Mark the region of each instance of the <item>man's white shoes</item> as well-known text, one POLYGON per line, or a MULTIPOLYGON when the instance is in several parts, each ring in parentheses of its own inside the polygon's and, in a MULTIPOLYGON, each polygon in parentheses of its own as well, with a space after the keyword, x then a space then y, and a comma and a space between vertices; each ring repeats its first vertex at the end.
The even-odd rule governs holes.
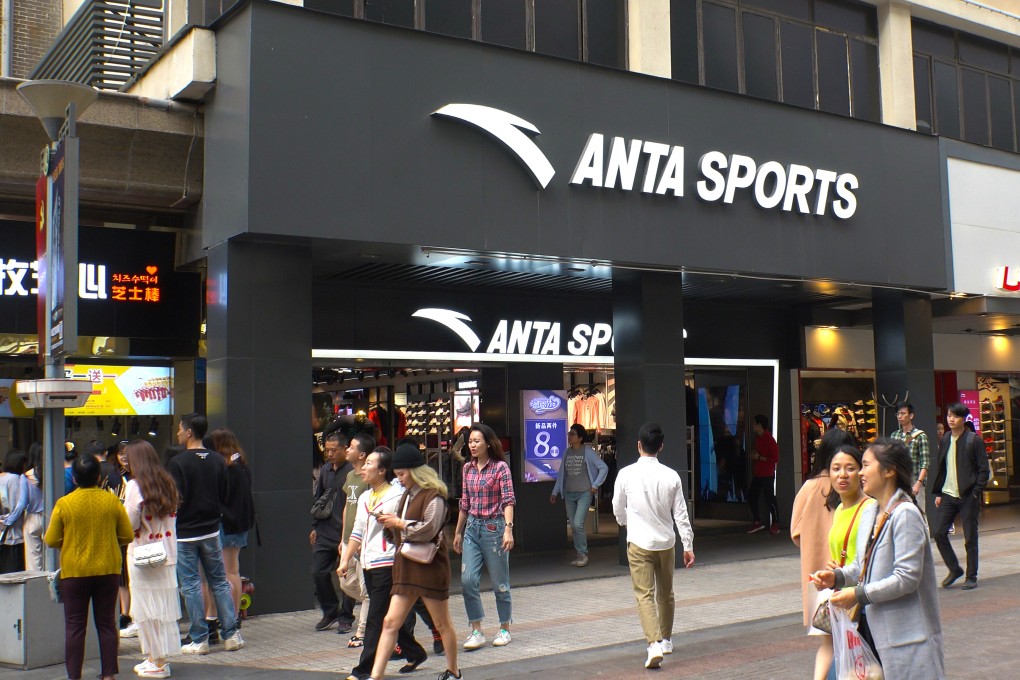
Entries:
POLYGON ((659 668, 663 658, 663 649, 660 642, 654 642, 649 644, 647 650, 647 657, 644 668, 651 669, 659 668))
POLYGON ((663 655, 673 654, 673 645, 670 639, 664 639, 659 642, 663 655))

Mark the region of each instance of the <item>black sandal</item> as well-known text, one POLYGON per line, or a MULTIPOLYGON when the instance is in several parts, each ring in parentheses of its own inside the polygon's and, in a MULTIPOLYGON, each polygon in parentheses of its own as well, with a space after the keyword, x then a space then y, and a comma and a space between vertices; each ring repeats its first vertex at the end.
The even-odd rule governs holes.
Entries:
POLYGON ((351 637, 347 645, 348 648, 359 648, 364 646, 364 639, 356 635, 351 637))

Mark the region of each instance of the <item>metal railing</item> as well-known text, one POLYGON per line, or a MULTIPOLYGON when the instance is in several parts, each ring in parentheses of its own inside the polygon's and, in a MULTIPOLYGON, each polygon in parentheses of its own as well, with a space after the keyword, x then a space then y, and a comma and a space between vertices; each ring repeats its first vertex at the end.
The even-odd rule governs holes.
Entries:
POLYGON ((83 83, 107 91, 118 91, 158 53, 164 42, 164 0, 86 0, 64 28, 31 74, 31 79, 60 79, 83 83))

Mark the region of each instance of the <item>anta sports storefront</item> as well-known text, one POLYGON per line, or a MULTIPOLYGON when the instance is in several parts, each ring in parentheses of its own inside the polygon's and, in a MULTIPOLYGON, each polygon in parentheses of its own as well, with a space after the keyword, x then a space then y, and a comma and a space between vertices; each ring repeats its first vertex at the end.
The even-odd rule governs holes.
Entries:
MULTIPOLYGON (((239 7, 214 27, 217 33, 217 87, 206 104, 206 166, 201 221, 208 268, 208 399, 210 422, 235 428, 250 450, 264 547, 247 550, 245 571, 259 583, 260 607, 270 611, 309 607, 308 588, 290 557, 308 550, 303 530, 309 499, 307 452, 309 374, 318 366, 371 367, 373 378, 415 366, 470 367, 480 376, 478 417, 508 438, 518 495, 518 541, 523 551, 567 546, 564 522, 550 516, 549 482, 528 483, 522 390, 565 390, 571 371, 611 373, 614 380, 617 466, 634 460, 638 427, 657 420, 668 429, 664 462, 691 475, 696 511, 725 516, 739 484, 719 440, 743 435, 754 413, 770 415, 782 451, 777 484, 781 504, 789 508, 800 469, 798 396, 792 374, 802 367, 803 331, 827 304, 870 306, 874 314, 876 384, 889 392, 932 367, 905 350, 920 336, 908 311, 931 303, 927 291, 946 290, 946 235, 937 140, 927 136, 640 75, 337 17, 276 3, 252 2, 239 7), (684 446, 690 424, 714 444, 684 446)), ((933 387, 910 387, 920 412, 934 409, 933 387)))

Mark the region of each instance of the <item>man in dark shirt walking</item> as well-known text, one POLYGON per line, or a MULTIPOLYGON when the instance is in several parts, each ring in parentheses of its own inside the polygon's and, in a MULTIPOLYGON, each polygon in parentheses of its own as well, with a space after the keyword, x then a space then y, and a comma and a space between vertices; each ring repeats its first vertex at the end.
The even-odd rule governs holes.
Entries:
MULTIPOLYGON (((309 538, 313 551, 312 572, 317 597, 323 616, 315 627, 317 631, 327 630, 341 615, 339 598, 333 582, 333 576, 339 562, 339 547, 342 541, 343 528, 342 523, 343 511, 346 504, 346 496, 343 484, 352 467, 346 460, 347 439, 337 431, 327 434, 324 441, 324 452, 328 460, 321 468, 314 492, 314 498, 318 499, 331 488, 336 495, 332 507, 332 514, 326 519, 312 518, 312 528, 309 538)), ((353 623, 353 613, 345 610, 344 619, 339 622, 340 632, 349 632, 353 623)))
POLYGON ((954 403, 948 407, 947 421, 951 430, 940 440, 932 492, 935 498, 936 514, 932 535, 949 572, 941 584, 946 589, 965 574, 964 591, 977 587, 978 558, 978 525, 982 493, 989 479, 989 466, 984 443, 976 434, 965 427, 970 408, 960 403, 954 403), (948 537, 949 530, 958 515, 961 519, 965 536, 966 572, 961 566, 948 537))
POLYGON ((237 627, 236 615, 223 563, 220 536, 221 507, 227 498, 228 485, 226 466, 222 456, 203 447, 202 440, 208 428, 206 417, 191 413, 181 419, 177 433, 178 442, 186 449, 169 460, 168 469, 178 488, 181 500, 176 522, 178 555, 176 570, 180 589, 190 621, 190 642, 182 647, 182 654, 209 654, 209 627, 206 621, 199 564, 204 572, 215 601, 224 647, 227 651, 236 651, 246 646, 237 627))

